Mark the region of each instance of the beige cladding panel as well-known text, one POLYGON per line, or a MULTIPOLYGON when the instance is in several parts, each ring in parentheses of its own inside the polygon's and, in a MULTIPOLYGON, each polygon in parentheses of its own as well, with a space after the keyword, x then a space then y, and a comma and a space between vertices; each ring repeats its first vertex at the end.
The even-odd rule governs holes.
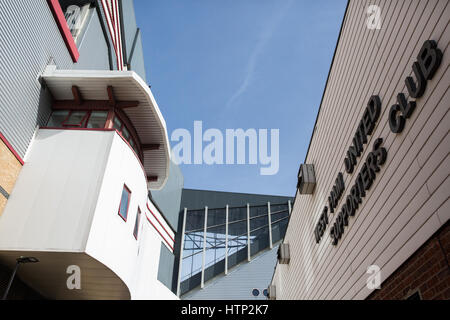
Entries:
POLYGON ((372 292, 366 287, 367 269, 370 265, 380 266, 382 281, 391 274, 449 219, 450 173, 450 138, 448 134, 450 127, 450 91, 449 46, 450 34, 450 2, 446 0, 403 0, 389 1, 385 0, 353 1, 349 4, 306 162, 314 165, 317 184, 313 195, 297 195, 285 239, 290 245, 291 259, 289 265, 277 265, 273 282, 277 287, 277 299, 364 299, 372 292), (428 81, 424 95, 416 101, 418 105, 410 118, 406 120, 403 132, 398 134, 391 132, 388 119, 389 109, 396 101, 397 94, 402 92, 410 99, 404 78, 413 75, 412 66, 425 40, 435 40, 443 55, 442 62, 433 78, 428 81), (376 138, 384 138, 383 146, 387 151, 387 159, 355 214, 350 221, 336 247, 331 244, 330 230, 374 143, 376 138), (372 95, 379 95, 382 103, 381 114, 352 174, 345 173, 344 160, 368 101, 372 95), (333 215, 329 212, 329 223, 319 244, 315 241, 314 230, 339 172, 344 174, 345 190, 333 215), (368 5, 377 5, 381 10, 381 29, 369 29, 366 24, 368 5))
MULTIPOLYGON (((5 192, 9 194, 11 193, 20 171, 22 166, 15 156, 9 149, 1 139, 0 141, 0 186, 5 192)), ((0 193, 0 217, 2 213, 7 201, 7 199, 3 193, 0 193)))

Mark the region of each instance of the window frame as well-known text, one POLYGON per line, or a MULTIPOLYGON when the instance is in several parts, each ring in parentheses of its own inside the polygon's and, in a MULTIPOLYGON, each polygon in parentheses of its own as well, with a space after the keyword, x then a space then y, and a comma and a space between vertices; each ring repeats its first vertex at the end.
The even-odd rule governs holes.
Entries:
POLYGON ((122 189, 118 211, 118 215, 126 222, 127 222, 127 219, 130 205, 132 192, 131 191, 126 184, 124 184, 122 189), (126 212, 126 216, 124 217, 121 213, 122 202, 123 194, 124 190, 126 190, 128 194, 128 200, 126 212))
POLYGON ((87 130, 115 130, 120 137, 128 144, 130 148, 136 155, 139 161, 143 162, 143 153, 142 144, 136 130, 131 122, 121 110, 104 110, 102 109, 70 108, 65 109, 60 108, 56 109, 53 109, 47 121, 47 126, 42 127, 49 129, 61 129, 66 130, 70 129, 87 130), (86 128, 93 112, 108 112, 103 128, 86 128), (68 111, 68 114, 61 124, 60 126, 48 126, 54 112, 58 111, 68 111), (86 112, 86 115, 78 125, 66 125, 65 122, 69 119, 73 112, 86 112), (114 128, 114 120, 117 118, 120 122, 120 129, 114 128), (124 128, 127 130, 129 137, 127 140, 122 132, 124 128), (129 142, 133 140, 133 143, 129 142))
POLYGON ((108 117, 108 111, 102 110, 90 110, 89 109, 88 114, 83 127, 84 128, 88 130, 102 129, 100 128, 89 128, 87 127, 90 120, 93 112, 107 112, 105 122, 103 126, 103 129, 106 128, 108 117))

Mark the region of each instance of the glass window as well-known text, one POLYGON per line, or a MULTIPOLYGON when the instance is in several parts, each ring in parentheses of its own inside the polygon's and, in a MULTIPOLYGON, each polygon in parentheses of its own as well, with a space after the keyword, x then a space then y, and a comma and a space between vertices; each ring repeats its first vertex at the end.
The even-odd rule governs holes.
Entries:
POLYGON ((127 216, 129 204, 131 193, 131 191, 124 185, 122 193, 121 200, 119 208, 119 214, 125 221, 127 220, 127 216))
POLYGON ((138 149, 136 144, 134 140, 134 139, 131 138, 129 142, 130 144, 130 145, 137 155, 139 155, 138 149))
POLYGON ((136 240, 137 240, 138 236, 139 228, 140 224, 140 220, 141 214, 140 208, 138 208, 138 209, 135 222, 134 230, 133 234, 136 240))
POLYGON ((253 289, 252 291, 252 295, 256 297, 259 296, 260 293, 258 289, 253 289))
POLYGON ((116 117, 118 116, 114 117, 113 125, 114 129, 118 130, 120 132, 122 128, 122 123, 118 117, 116 117))
POLYGON ((130 139, 130 134, 128 130, 127 130, 125 126, 124 126, 122 131, 122 135, 128 142, 130 139))
POLYGON ((69 111, 67 110, 62 110, 60 111, 54 111, 51 116, 48 122, 47 126, 50 127, 62 127, 62 125, 64 121, 67 117, 69 115, 69 111))
POLYGON ((103 111, 92 111, 86 127, 89 128, 104 128, 106 121, 108 113, 109 112, 103 111))
POLYGON ((83 122, 86 116, 87 112, 85 111, 72 111, 67 119, 63 122, 63 126, 76 126, 81 127, 83 126, 83 122))

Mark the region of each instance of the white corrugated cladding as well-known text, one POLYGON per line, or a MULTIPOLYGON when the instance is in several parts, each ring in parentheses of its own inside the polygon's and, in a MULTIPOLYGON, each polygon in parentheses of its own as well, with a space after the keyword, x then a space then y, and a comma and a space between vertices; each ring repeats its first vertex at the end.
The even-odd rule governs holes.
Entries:
POLYGON ((435 232, 449 220, 450 171, 449 160, 450 99, 449 40, 450 1, 446 0, 396 0, 353 1, 349 4, 306 162, 315 165, 317 184, 314 195, 297 195, 285 240, 291 247, 291 260, 289 265, 278 265, 274 277, 278 299, 365 299, 371 292, 366 285, 368 265, 377 265, 381 268, 382 280, 387 278, 435 232), (406 77, 412 75, 412 66, 425 40, 434 40, 443 53, 442 63, 421 98, 417 99, 417 107, 400 135, 390 132, 388 117, 390 106, 394 104, 398 93, 402 92, 409 96, 404 82, 406 77), (329 233, 338 212, 374 142, 379 137, 384 139, 384 146, 388 153, 386 161, 355 215, 349 218, 349 223, 336 247, 332 245, 329 233), (352 175, 345 172, 344 159, 364 110, 371 95, 379 95, 382 102, 381 115, 352 175), (329 214, 330 222, 320 243, 315 243, 314 230, 338 172, 343 172, 346 188, 334 214, 329 214), (382 26, 379 30, 367 29, 366 22, 368 5, 377 4, 381 9, 382 26))
POLYGON ((37 123, 43 123, 47 120, 50 110, 50 102, 49 97, 41 92, 41 86, 38 81, 38 76, 53 57, 58 65, 65 68, 70 68, 73 63, 65 44, 46 1, 29 1, 0 1, 0 105, 0 130, 15 148, 19 154, 23 157, 33 134, 37 123), (40 105, 45 106, 47 110, 38 110, 40 105), (47 103, 40 104, 40 99, 45 99, 47 103), (42 118, 37 119, 38 113, 42 118))

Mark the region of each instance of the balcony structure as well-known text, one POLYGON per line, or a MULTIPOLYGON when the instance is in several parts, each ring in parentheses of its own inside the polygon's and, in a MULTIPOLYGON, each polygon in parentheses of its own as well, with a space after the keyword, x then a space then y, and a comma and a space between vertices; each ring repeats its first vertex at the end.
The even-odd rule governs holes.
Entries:
POLYGON ((54 299, 176 299, 175 295, 157 279, 161 242, 173 251, 175 234, 157 207, 148 197, 148 189, 162 189, 169 173, 170 153, 165 123, 149 88, 139 76, 131 71, 64 71, 49 67, 41 77, 53 98, 53 112, 46 127, 38 128, 25 158, 25 162, 0 220, 0 263, 13 268, 17 258, 21 256, 36 257, 40 262, 21 266, 17 275, 27 284, 47 298, 54 299), (68 285, 73 265, 80 268, 81 289, 71 289, 68 285))

